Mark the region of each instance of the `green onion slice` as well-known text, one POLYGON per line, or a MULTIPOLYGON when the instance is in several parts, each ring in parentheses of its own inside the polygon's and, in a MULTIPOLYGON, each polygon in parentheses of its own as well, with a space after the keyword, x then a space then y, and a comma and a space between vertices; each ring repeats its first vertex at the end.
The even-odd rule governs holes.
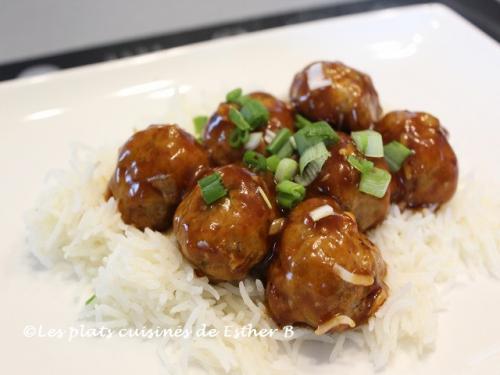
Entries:
POLYGON ((276 135, 272 141, 267 147, 266 150, 272 154, 277 154, 285 144, 289 143, 289 139, 292 135, 291 131, 286 128, 282 128, 276 135))
POLYGON ((363 158, 360 158, 354 155, 348 155, 347 160, 351 165, 352 166, 360 172, 362 173, 366 173, 371 171, 374 167, 374 163, 370 161, 363 158))
POLYGON ((220 180, 221 177, 219 173, 214 173, 212 174, 207 176, 203 178, 198 181, 198 185, 202 188, 203 188, 211 184, 216 181, 220 180))
MULTIPOLYGON (((278 152, 276 155, 282 158, 290 157, 293 153, 293 147, 291 143, 289 142, 288 142, 283 145, 283 146, 278 152)), ((291 137, 290 139, 292 139, 291 137)))
POLYGON ((236 148, 240 147, 241 145, 240 138, 240 134, 239 129, 236 128, 231 131, 228 141, 231 147, 236 148))
POLYGON ((245 102, 240 110, 240 112, 243 117, 253 130, 264 124, 268 121, 269 117, 269 113, 266 107, 262 103, 257 100, 251 98, 245 102))
POLYGON ((206 204, 211 204, 223 197, 227 195, 227 191, 222 182, 222 179, 220 173, 216 172, 199 180, 198 183, 201 189, 202 196, 206 204))
POLYGON ((276 187, 278 204, 283 207, 289 209, 293 207, 298 203, 304 199, 305 195, 305 187, 292 181, 286 180, 279 183, 276 187))
POLYGON ((298 163, 294 160, 290 158, 283 158, 279 163, 276 170, 275 177, 275 178, 277 182, 281 182, 285 180, 292 180, 295 175, 296 175, 298 168, 298 163))
POLYGON ((301 154, 307 149, 317 143, 321 142, 321 140, 308 138, 303 131, 305 129, 301 129, 303 130, 300 130, 294 134, 295 143, 297 147, 297 151, 301 154))
POLYGON ((254 132, 249 134, 249 138, 247 142, 245 143, 244 148, 247 150, 253 150, 257 148, 260 144, 262 140, 263 135, 262 132, 254 132))
POLYGON ((242 89, 241 88, 237 88, 232 90, 226 94, 226 101, 232 103, 230 102, 235 102, 241 97, 242 93, 242 89))
POLYGON ((299 161, 300 173, 302 174, 306 168, 308 164, 309 164, 315 160, 319 160, 320 158, 324 162, 330 155, 329 151, 326 148, 325 144, 321 142, 307 149, 301 156, 299 161))
POLYGON ((318 143, 323 142, 329 145, 335 143, 339 140, 339 137, 329 124, 323 121, 313 123, 306 126, 297 132, 294 137, 298 152, 302 155, 307 149, 313 146, 318 143))
POLYGON ((244 145, 248 142, 250 138, 250 134, 248 130, 242 130, 238 128, 234 128, 231 132, 228 140, 231 147, 235 148, 239 148, 244 145))
POLYGON ((89 305, 90 304, 96 299, 96 295, 94 293, 91 297, 86 300, 85 305, 89 305))
POLYGON ((295 181, 304 186, 307 186, 314 181, 320 172, 324 164, 330 155, 323 142, 321 142, 309 148, 304 152, 300 158, 299 163, 299 167, 300 175, 295 177, 295 181))
POLYGON ((301 175, 297 175, 294 180, 298 183, 304 186, 308 186, 309 185, 314 181, 321 171, 323 164, 321 160, 315 160, 309 164, 305 170, 301 175))
POLYGON ((338 140, 338 136, 336 133, 328 123, 324 121, 317 121, 319 122, 312 123, 310 127, 306 127, 306 133, 310 136, 319 136, 323 138, 325 140, 338 140))
POLYGON ((272 172, 274 172, 276 171, 278 166, 281 159, 278 155, 272 155, 266 159, 266 161, 267 169, 272 172))
POLYGON ((239 104, 241 106, 245 105, 249 100, 253 100, 248 96, 246 95, 242 95, 242 89, 240 88, 236 88, 226 94, 226 101, 229 103, 239 104))
POLYGON ((249 150, 245 152, 243 156, 243 163, 252 169, 258 171, 262 171, 266 170, 267 166, 266 159, 263 155, 257 152, 249 150))
POLYGON ((301 129, 312 124, 312 122, 300 115, 296 115, 295 120, 295 124, 298 129, 301 129))
POLYGON ((230 120, 234 123, 237 128, 244 131, 248 131, 252 128, 251 127, 239 111, 234 108, 230 108, 229 112, 229 116, 230 120))
POLYGON ((375 131, 371 130, 364 130, 362 131, 351 132, 351 136, 360 152, 369 157, 384 157, 384 152, 383 143, 381 134, 375 131))
POLYGON ((276 137, 276 133, 271 130, 268 128, 267 128, 264 133, 264 141, 268 144, 272 143, 273 139, 276 137))
POLYGON ((388 164, 390 171, 394 173, 398 171, 408 156, 412 155, 412 150, 408 148, 399 142, 397 141, 392 141, 384 146, 384 157, 388 164))
POLYGON ((250 97, 251 96, 245 95, 243 95, 237 99, 236 102, 238 104, 241 106, 243 106, 249 102, 250 101, 255 100, 250 97))
POLYGON ((208 121, 208 117, 206 116, 198 116, 194 118, 193 119, 193 123, 196 137, 199 138, 201 137, 205 127, 207 125, 208 121))
POLYGON ((359 186, 360 191, 378 198, 382 198, 385 194, 390 183, 391 179, 391 174, 385 170, 375 167, 369 171, 361 174, 361 178, 359 186))

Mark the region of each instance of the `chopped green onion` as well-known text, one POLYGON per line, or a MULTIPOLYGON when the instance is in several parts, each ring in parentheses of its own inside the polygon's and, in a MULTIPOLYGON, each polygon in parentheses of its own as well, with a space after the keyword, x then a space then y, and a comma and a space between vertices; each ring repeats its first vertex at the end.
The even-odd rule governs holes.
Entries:
POLYGON ((221 175, 217 172, 214 173, 199 180, 198 183, 201 189, 202 196, 206 204, 210 204, 227 195, 227 191, 222 182, 221 175))
POLYGON ((320 142, 313 146, 308 148, 301 156, 299 161, 300 171, 301 175, 309 163, 314 162, 312 161, 321 159, 324 163, 330 155, 329 151, 325 147, 324 143, 320 142))
POLYGON ((313 146, 318 143, 323 142, 327 144, 332 144, 338 141, 339 137, 329 124, 323 121, 320 121, 306 126, 297 132, 294 137, 298 152, 302 155, 307 149, 313 146))
POLYGON ((314 222, 316 222, 326 217, 334 215, 335 211, 331 205, 326 204, 316 208, 309 212, 309 215, 314 222))
POLYGON ((257 152, 248 150, 244 153, 243 158, 244 163, 249 167, 257 171, 262 171, 266 170, 267 166, 266 159, 263 155, 257 152))
POLYGON ((285 208, 289 209, 293 207, 298 203, 304 199, 305 195, 305 187, 301 185, 288 180, 280 182, 276 187, 277 193, 277 200, 279 205, 285 208))
POLYGON ((305 170, 301 175, 297 175, 294 180, 298 183, 304 186, 308 186, 309 185, 314 181, 321 171, 323 165, 322 160, 315 160, 309 164, 305 170))
POLYGON ((239 129, 236 128, 231 131, 228 141, 228 142, 232 148, 237 148, 241 146, 240 139, 240 134, 239 129))
POLYGON ((243 131, 242 133, 241 131, 240 140, 242 145, 246 144, 249 141, 250 135, 249 131, 243 131))
POLYGON ((230 108, 229 112, 229 116, 230 120, 234 123, 236 127, 231 133, 229 137, 229 143, 231 147, 235 148, 239 148, 244 145, 248 142, 250 138, 250 134, 249 134, 251 127, 239 111, 234 108, 230 108))
MULTIPOLYGON (((283 145, 283 147, 277 152, 279 153, 275 154, 281 158, 290 157, 293 153, 293 147, 291 143, 289 142, 288 142, 283 145)), ((291 137, 290 139, 292 139, 291 137)))
POLYGON ((229 112, 229 116, 230 120, 234 123, 237 128, 244 131, 252 129, 251 128, 251 127, 243 117, 241 113, 237 110, 234 108, 230 108, 229 112))
POLYGON ((236 102, 237 99, 241 97, 242 93, 242 89, 241 88, 237 88, 232 90, 226 94, 226 101, 231 103, 232 102, 236 102))
POLYGON ((278 155, 273 155, 269 157, 266 160, 267 169, 272 172, 275 172, 281 159, 278 155))
POLYGON ((89 305, 90 304, 96 299, 96 295, 94 293, 91 297, 86 300, 85 305, 89 305))
POLYGON ((354 155, 349 155, 346 160, 356 169, 361 173, 359 188, 360 191, 374 196, 380 198, 384 196, 391 179, 391 175, 386 170, 374 167, 374 163, 363 158, 360 158, 354 155))
POLYGON ((322 142, 320 140, 316 139, 313 140, 308 138, 303 131, 305 129, 301 129, 303 130, 300 130, 294 134, 295 143, 297 147, 297 151, 301 154, 308 148, 312 146, 316 143, 322 142))
POLYGON ((251 96, 245 95, 243 95, 237 99, 236 102, 238 104, 241 106, 243 106, 249 102, 250 101, 255 100, 250 97, 251 96))
POLYGON ((193 117, 193 122, 194 126, 195 134, 197 138, 200 138, 203 132, 205 127, 208 122, 208 117, 206 116, 198 116, 194 118, 193 117))
POLYGON ((323 142, 320 142, 315 145, 307 149, 301 156, 299 161, 299 165, 300 175, 295 177, 295 181, 304 186, 307 186, 314 181, 320 172, 324 164, 330 155, 323 142))
POLYGON ((290 209, 294 207, 300 200, 297 200, 297 199, 290 195, 286 194, 282 194, 278 193, 277 198, 278 204, 282 207, 290 209))
POLYGON ((390 171, 394 173, 400 169, 406 158, 412 154, 412 150, 408 148, 399 142, 397 141, 393 141, 388 144, 384 146, 384 157, 388 164, 390 171))
POLYGON ((268 144, 270 144, 275 137, 277 135, 273 131, 268 128, 265 130, 264 137, 264 141, 268 144))
POLYGON ((284 145, 288 143, 289 139, 292 135, 291 131, 286 128, 282 128, 277 134, 274 138, 272 142, 267 147, 267 151, 271 153, 272 154, 277 154, 281 149, 284 145))
POLYGON ((277 182, 281 182, 285 180, 292 180, 295 175, 296 175, 298 167, 298 163, 294 160, 290 158, 283 158, 279 163, 276 170, 275 177, 275 178, 277 182))
POLYGON ((365 130, 361 131, 352 132, 351 136, 355 143, 359 151, 363 153, 365 156, 372 157, 383 157, 384 155, 383 143, 381 134, 375 131, 371 130, 365 130))
POLYGON ((198 181, 198 185, 202 188, 203 188, 211 184, 216 181, 220 180, 220 174, 216 173, 211 174, 203 178, 198 181))
POLYGON ((391 180, 391 174, 385 170, 375 167, 369 171, 361 174, 361 178, 359 186, 359 190, 367 194, 372 195, 378 198, 382 198, 385 194, 391 180))
POLYGON ((215 183, 210 185, 205 188, 202 189, 202 195, 204 200, 207 204, 211 204, 215 202, 221 198, 227 195, 227 191, 223 185, 222 184, 222 183, 217 182, 215 183))
POLYGON ((231 147, 235 148, 239 148, 244 145, 249 141, 250 135, 249 131, 247 130, 242 130, 238 128, 236 128, 231 131, 229 138, 229 143, 231 147))
POLYGON ((245 143, 244 148, 247 150, 253 150, 257 148, 260 144, 262 139, 262 132, 255 132, 249 134, 249 140, 245 143))
POLYGON ((295 124, 298 129, 301 129, 312 124, 312 122, 300 115, 296 115, 295 120, 295 124))
POLYGON ((310 137, 320 137, 324 141, 332 141, 336 142, 339 138, 337 134, 327 122, 323 121, 319 121, 312 124, 304 128, 305 133, 310 137))
POLYGON ((248 101, 253 100, 249 96, 245 95, 242 95, 242 90, 241 88, 237 88, 233 90, 226 94, 226 101, 229 103, 233 103, 238 104, 241 106, 245 105, 248 101))
POLYGON ((363 158, 360 158, 354 155, 348 155, 347 160, 351 165, 352 166, 360 172, 362 173, 366 173, 371 171, 374 167, 374 163, 370 161, 363 158))
POLYGON ((241 114, 246 121, 253 130, 260 126, 264 124, 268 121, 269 117, 269 113, 266 107, 262 103, 254 99, 250 99, 244 103, 240 111, 241 114))

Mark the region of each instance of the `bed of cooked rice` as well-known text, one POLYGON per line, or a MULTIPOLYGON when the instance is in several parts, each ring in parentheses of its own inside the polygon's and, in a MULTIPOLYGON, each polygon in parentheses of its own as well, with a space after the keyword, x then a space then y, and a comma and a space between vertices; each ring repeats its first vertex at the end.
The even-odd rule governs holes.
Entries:
MULTIPOLYGON (((275 327, 264 308, 264 286, 260 280, 248 279, 236 285, 226 283, 211 285, 206 277, 197 277, 192 267, 183 258, 178 250, 174 236, 148 230, 143 232, 123 223, 114 200, 104 201, 103 194, 115 163, 115 150, 99 151, 79 147, 74 150, 69 170, 52 172, 34 210, 28 214, 27 230, 29 250, 48 268, 57 268, 60 264, 70 265, 72 271, 95 292, 95 300, 87 306, 83 305, 80 320, 112 328, 133 327, 185 328, 193 331, 204 325, 223 331, 227 327, 241 328, 251 323, 257 329, 275 327)), ((390 297, 367 325, 346 333, 320 336, 307 329, 296 329, 293 338, 285 338, 282 332, 270 337, 253 337, 237 339, 220 335, 214 338, 192 336, 188 339, 161 339, 159 354, 169 373, 184 373, 187 366, 194 364, 203 367, 210 373, 252 374, 287 371, 276 359, 284 353, 293 361, 299 354, 303 343, 310 340, 321 341, 331 349, 330 360, 334 361, 346 344, 355 345, 368 352, 376 368, 385 367, 403 340, 420 353, 432 349, 435 338, 441 290, 454 281, 457 274, 484 272, 500 278, 500 199, 493 194, 487 195, 477 181, 463 179, 453 200, 435 213, 428 211, 401 211, 394 205, 383 224, 368 234, 380 249, 388 265, 387 282, 390 288, 390 297)))

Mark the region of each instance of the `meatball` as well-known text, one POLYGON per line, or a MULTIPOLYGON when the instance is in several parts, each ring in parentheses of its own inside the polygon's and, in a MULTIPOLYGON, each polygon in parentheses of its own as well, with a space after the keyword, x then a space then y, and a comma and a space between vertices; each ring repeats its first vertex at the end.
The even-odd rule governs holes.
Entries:
MULTIPOLYGON (((232 163, 237 163, 241 162, 245 150, 243 147, 239 148, 233 148, 229 143, 229 137, 236 126, 229 120, 229 111, 231 107, 238 108, 238 105, 229 103, 221 103, 216 111, 209 120, 204 132, 203 139, 204 144, 213 163, 220 166, 232 163)), ((293 113, 287 104, 279 100, 270 94, 259 92, 248 94, 248 96, 260 102, 266 107, 269 112, 269 119, 266 125, 261 128, 262 131, 270 130, 276 132, 283 128, 294 129, 294 118, 293 113)), ((256 151, 265 153, 266 144, 262 140, 256 151)))
POLYGON ((295 110, 311 120, 317 121, 325 120, 338 130, 351 131, 367 129, 380 118, 382 112, 377 93, 369 76, 338 62, 314 62, 295 75, 290 91, 290 97, 295 110))
POLYGON ((136 133, 121 147, 116 168, 108 186, 108 196, 113 196, 117 201, 119 210, 125 223, 133 225, 140 229, 150 228, 154 230, 166 230, 170 225, 175 209, 179 202, 183 193, 196 173, 209 165, 208 157, 205 150, 198 144, 192 136, 175 125, 154 125, 136 133))
POLYGON ((401 168, 393 177, 393 184, 392 201, 409 207, 420 207, 444 203, 451 199, 456 190, 458 178, 458 164, 456 156, 447 139, 448 133, 441 125, 437 118, 429 114, 421 112, 395 111, 385 115, 375 127, 382 135, 384 142, 398 141, 414 152, 405 160, 401 168))
POLYGON ((266 295, 267 304, 271 315, 278 325, 306 324, 316 329, 317 334, 342 331, 365 323, 387 299, 388 288, 384 282, 386 266, 378 249, 365 235, 359 232, 354 218, 348 213, 344 212, 331 197, 318 197, 303 201, 292 211, 283 230, 276 257, 269 268, 266 295), (310 212, 321 207, 330 209, 330 215, 314 221, 310 212))
POLYGON ((186 196, 178 207, 175 214, 173 228, 182 253, 195 267, 213 281, 232 281, 244 279, 251 268, 265 257, 272 245, 269 232, 272 221, 277 217, 277 210, 272 197, 260 177, 244 168, 234 165, 228 165, 214 170, 220 174, 223 183, 228 192, 227 196, 211 204, 206 204, 202 196, 201 190, 198 185, 186 196))
MULTIPOLYGON (((385 219, 390 207, 390 199, 391 195, 389 186, 383 198, 378 198, 360 191, 359 186, 361 177, 361 173, 350 164, 346 158, 350 155, 354 155, 358 157, 364 157, 357 149, 350 136, 342 132, 338 132, 340 140, 329 148, 331 155, 324 164, 322 170, 315 180, 310 186, 308 192, 309 196, 319 195, 327 195, 336 199, 344 209, 352 212, 355 216, 359 227, 362 232, 375 226, 385 219)), ((384 158, 367 158, 375 164, 373 166, 387 170, 388 168, 384 158)))

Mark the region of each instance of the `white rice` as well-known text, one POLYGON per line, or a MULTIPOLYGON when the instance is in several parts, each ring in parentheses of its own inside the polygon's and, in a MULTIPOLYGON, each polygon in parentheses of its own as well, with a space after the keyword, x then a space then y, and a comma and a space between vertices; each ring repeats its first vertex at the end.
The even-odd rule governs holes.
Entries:
MULTIPOLYGON (((103 194, 115 163, 116 151, 95 151, 78 146, 73 153, 70 169, 51 173, 36 207, 28 216, 27 230, 29 250, 48 268, 69 264, 74 273, 95 291, 95 302, 83 308, 81 318, 87 322, 112 328, 137 327, 187 328, 196 330, 205 325, 223 332, 227 325, 238 329, 252 323, 256 329, 275 327, 264 308, 264 287, 261 281, 248 279, 236 286, 228 283, 211 285, 206 277, 197 277, 192 268, 181 256, 174 237, 149 230, 142 232, 122 222, 114 200, 104 201, 103 194)), ((366 326, 340 335, 315 336, 309 329, 296 329, 292 340, 279 333, 272 338, 260 337, 236 339, 220 335, 214 338, 192 336, 188 339, 164 337, 159 353, 168 373, 185 373, 187 367, 194 364, 202 367, 209 373, 225 373, 244 374, 288 372, 275 361, 283 351, 293 360, 298 358, 302 344, 310 340, 320 341, 331 348, 331 361, 339 357, 347 341, 368 350, 377 369, 385 366, 397 350, 400 342, 410 343, 420 354, 432 349, 436 336, 437 321, 443 287, 449 285, 460 275, 484 272, 500 278, 500 199, 494 194, 487 194, 482 184, 471 179, 463 182, 453 200, 435 214, 429 211, 401 211, 394 205, 386 221, 368 235, 381 250, 388 265, 387 281, 391 296, 366 326)))

